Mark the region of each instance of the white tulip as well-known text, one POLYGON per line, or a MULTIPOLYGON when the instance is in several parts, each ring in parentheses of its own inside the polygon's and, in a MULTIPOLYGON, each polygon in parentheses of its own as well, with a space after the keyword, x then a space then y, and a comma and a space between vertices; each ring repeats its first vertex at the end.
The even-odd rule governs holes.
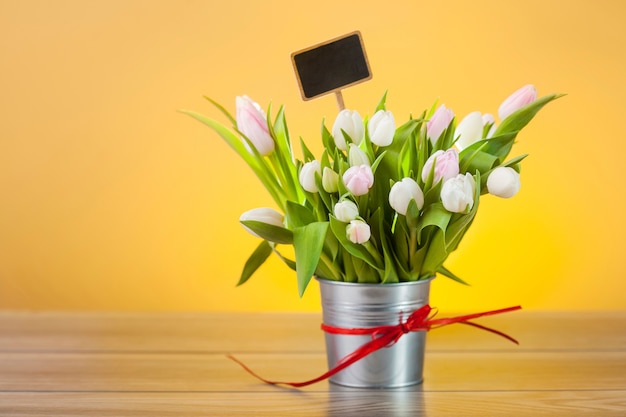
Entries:
POLYGON ((496 167, 489 175, 487 182, 487 189, 490 194, 503 198, 510 198, 517 194, 520 188, 520 175, 513 168, 507 167, 496 167))
POLYGON ((455 137, 459 137, 455 143, 456 147, 460 150, 464 149, 483 138, 483 133, 484 125, 481 113, 477 111, 467 114, 458 125, 455 132, 455 137))
POLYGON ((318 192, 319 190, 316 183, 316 174, 321 175, 321 166, 319 161, 314 160, 304 164, 301 169, 299 176, 299 180, 301 185, 303 189, 309 192, 314 193, 318 192))
POLYGON ((422 191, 416 181, 409 177, 405 177, 400 181, 393 184, 389 194, 389 202, 392 208, 399 214, 406 215, 410 201, 415 200, 417 207, 420 211, 424 203, 424 196, 422 191))
POLYGON ((349 223, 350 221, 354 220, 359 216, 359 212, 358 208, 355 203, 349 200, 343 200, 335 204, 333 211, 335 217, 340 221, 345 223, 349 223))
POLYGON ((378 110, 368 122, 368 130, 371 142, 379 146, 387 146, 392 143, 396 128, 394 116, 390 111, 378 110))
POLYGON ((440 194, 442 202, 447 211, 457 213, 461 213, 473 207, 474 203, 474 196, 476 189, 476 184, 472 174, 466 173, 465 175, 461 174, 444 182, 440 194))
POLYGON ((342 130, 349 136, 352 142, 357 145, 364 139, 364 127, 362 118, 356 110, 343 109, 337 116, 332 129, 332 133, 336 146, 341 150, 347 150, 347 145, 342 130))
POLYGON ((348 158, 350 166, 371 165, 371 163, 366 153, 362 150, 355 144, 349 144, 348 158))
MULTIPOLYGON (((273 209, 263 207, 259 208, 252 209, 243 213, 239 218, 240 222, 247 221, 256 221, 280 227, 284 227, 283 223, 284 219, 283 215, 273 209)), ((248 232, 257 237, 261 237, 246 226, 242 224, 242 225, 248 232)))
POLYGON ((339 175, 334 171, 328 167, 324 167, 322 174, 322 186, 324 190, 328 193, 333 193, 338 191, 339 175))

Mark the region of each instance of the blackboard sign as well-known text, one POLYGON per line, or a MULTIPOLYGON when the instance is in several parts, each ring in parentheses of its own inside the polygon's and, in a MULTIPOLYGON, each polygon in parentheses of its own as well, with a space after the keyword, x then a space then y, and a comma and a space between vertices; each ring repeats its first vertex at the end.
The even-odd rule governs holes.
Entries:
POLYGON ((297 76, 303 100, 309 100, 332 92, 339 93, 341 89, 370 79, 372 76, 360 33, 356 31, 348 34, 293 53, 292 60, 297 76))

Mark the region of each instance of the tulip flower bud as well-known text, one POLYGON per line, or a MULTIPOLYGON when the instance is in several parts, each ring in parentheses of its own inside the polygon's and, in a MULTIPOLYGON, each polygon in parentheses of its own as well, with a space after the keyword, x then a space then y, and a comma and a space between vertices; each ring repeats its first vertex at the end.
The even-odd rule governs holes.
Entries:
POLYGON ((480 112, 477 111, 467 114, 458 125, 455 132, 455 137, 459 138, 455 142, 456 147, 460 150, 464 149, 483 138, 484 123, 480 112))
POLYGON ((346 227, 346 234, 349 240, 354 243, 361 244, 365 243, 369 240, 371 236, 371 232, 370 227, 367 223, 361 220, 352 220, 346 227))
POLYGON ((362 165, 358 166, 354 166, 345 171, 343 177, 343 181, 349 191, 355 196, 359 196, 367 194, 370 188, 372 187, 374 180, 372 169, 369 165, 362 165))
POLYGON ((534 86, 530 84, 524 86, 516 91, 503 101, 499 108, 498 113, 501 121, 516 111, 534 102, 537 98, 537 92, 534 86))
POLYGON ((454 114, 452 110, 447 108, 442 104, 437 110, 426 124, 426 130, 427 136, 433 145, 434 146, 442 133, 449 125, 454 117, 454 114))
MULTIPOLYGON (((273 209, 269 208, 256 208, 245 212, 239 217, 240 222, 250 220, 257 221, 268 224, 280 227, 284 227, 283 220, 283 215, 273 209)), ((261 237, 250 229, 244 225, 242 225, 248 232, 257 237, 261 237)))
POLYGON ((236 97, 236 120, 238 130, 248 138, 260 155, 265 156, 269 154, 274 150, 275 144, 273 139, 270 134, 265 114, 259 105, 245 95, 236 97))
POLYGON ((440 194, 443 205, 448 211, 456 213, 461 213, 473 207, 474 203, 474 196, 476 189, 476 184, 472 175, 468 173, 464 174, 466 175, 460 174, 455 177, 444 182, 440 194))
POLYGON ((451 178, 456 177, 459 173, 459 160, 458 151, 454 147, 445 151, 439 150, 432 154, 425 163, 422 172, 422 179, 425 183, 432 169, 433 163, 435 164, 434 173, 433 184, 438 183, 442 178, 444 182, 451 178))
POLYGON ((358 146, 354 144, 349 144, 348 158, 350 166, 367 165, 371 164, 369 159, 365 152, 358 147, 358 146))
POLYGON ((424 203, 424 196, 422 191, 416 181, 409 177, 405 177, 400 181, 393 184, 389 194, 389 202, 392 208, 398 213, 402 215, 406 215, 410 201, 415 200, 417 207, 420 211, 424 203))
POLYGON ((493 115, 486 113, 482 115, 483 127, 485 130, 488 126, 488 132, 483 130, 483 134, 485 138, 491 138, 496 129, 495 119, 493 115))
POLYGON ((328 193, 333 193, 338 191, 338 187, 339 175, 334 171, 328 167, 324 167, 322 174, 322 185, 324 190, 328 193))
POLYGON ((314 160, 304 164, 301 169, 299 176, 299 180, 301 185, 303 189, 309 192, 314 193, 318 192, 319 190, 316 183, 316 174, 321 176, 321 166, 319 161, 314 160))
POLYGON ((378 110, 368 122, 368 130, 371 142, 379 146, 387 146, 392 143, 396 128, 395 121, 393 115, 390 111, 378 110))
POLYGON ((507 198, 513 197, 519 191, 520 185, 520 174, 512 168, 500 166, 494 169, 489 175, 487 182, 487 188, 489 193, 498 197, 507 198))
POLYGON ((350 111, 352 110, 343 109, 338 115, 335 121, 332 129, 332 133, 336 146, 341 150, 347 150, 347 145, 342 130, 348 135, 354 144, 358 145, 364 139, 364 127, 362 118, 356 110, 350 111))
POLYGON ((355 203, 349 200, 343 200, 335 204, 333 211, 335 217, 340 221, 346 223, 356 219, 359 215, 358 208, 355 203))

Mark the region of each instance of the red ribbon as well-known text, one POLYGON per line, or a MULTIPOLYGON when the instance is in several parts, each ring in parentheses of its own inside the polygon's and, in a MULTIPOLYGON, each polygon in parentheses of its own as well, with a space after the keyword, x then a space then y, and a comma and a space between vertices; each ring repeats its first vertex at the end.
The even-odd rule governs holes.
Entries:
POLYGON ((291 382, 267 380, 254 372, 243 363, 231 355, 226 356, 239 364, 249 373, 263 382, 273 385, 286 385, 297 388, 307 386, 329 378, 359 360, 380 349, 390 347, 396 343, 404 334, 416 331, 427 331, 455 323, 460 323, 470 325, 506 338, 514 343, 519 344, 517 340, 506 334, 497 330, 471 322, 470 320, 480 317, 504 313, 521 309, 521 306, 512 307, 467 315, 448 318, 435 319, 431 314, 432 308, 428 305, 424 305, 409 316, 406 321, 400 320, 398 325, 379 326, 371 328, 355 328, 347 329, 321 324, 322 331, 333 334, 354 335, 371 335, 372 340, 363 345, 337 362, 336 366, 318 377, 313 379, 301 382, 291 382))

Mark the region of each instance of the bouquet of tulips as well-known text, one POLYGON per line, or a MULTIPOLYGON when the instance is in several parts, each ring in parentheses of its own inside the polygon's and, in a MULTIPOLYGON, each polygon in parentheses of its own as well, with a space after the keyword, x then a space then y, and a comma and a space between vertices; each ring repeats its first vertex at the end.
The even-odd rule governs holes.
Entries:
POLYGON ((441 274, 459 282, 465 282, 444 266, 445 260, 457 247, 475 218, 481 195, 488 194, 504 198, 514 197, 520 186, 520 163, 527 155, 508 157, 519 131, 526 126, 542 107, 561 95, 553 94, 538 98, 534 86, 526 85, 504 100, 498 110, 499 124, 491 114, 470 113, 457 124, 453 111, 436 103, 428 110, 398 126, 392 113, 386 107, 386 92, 375 108, 372 116, 363 119, 356 110, 340 110, 330 131, 322 121, 321 138, 324 148, 321 156, 315 157, 301 138, 302 160, 295 157, 283 106, 272 117, 270 105, 266 115, 259 105, 246 96, 236 98, 236 114, 235 118, 219 103, 207 98, 231 123, 231 128, 196 112, 182 111, 213 129, 245 160, 273 198, 278 208, 255 208, 241 215, 241 224, 261 241, 244 266, 239 283, 245 283, 273 252, 296 272, 299 294, 303 294, 311 278, 364 283, 393 283, 425 279, 441 274), (280 245, 293 245, 293 250, 286 254, 280 245))

